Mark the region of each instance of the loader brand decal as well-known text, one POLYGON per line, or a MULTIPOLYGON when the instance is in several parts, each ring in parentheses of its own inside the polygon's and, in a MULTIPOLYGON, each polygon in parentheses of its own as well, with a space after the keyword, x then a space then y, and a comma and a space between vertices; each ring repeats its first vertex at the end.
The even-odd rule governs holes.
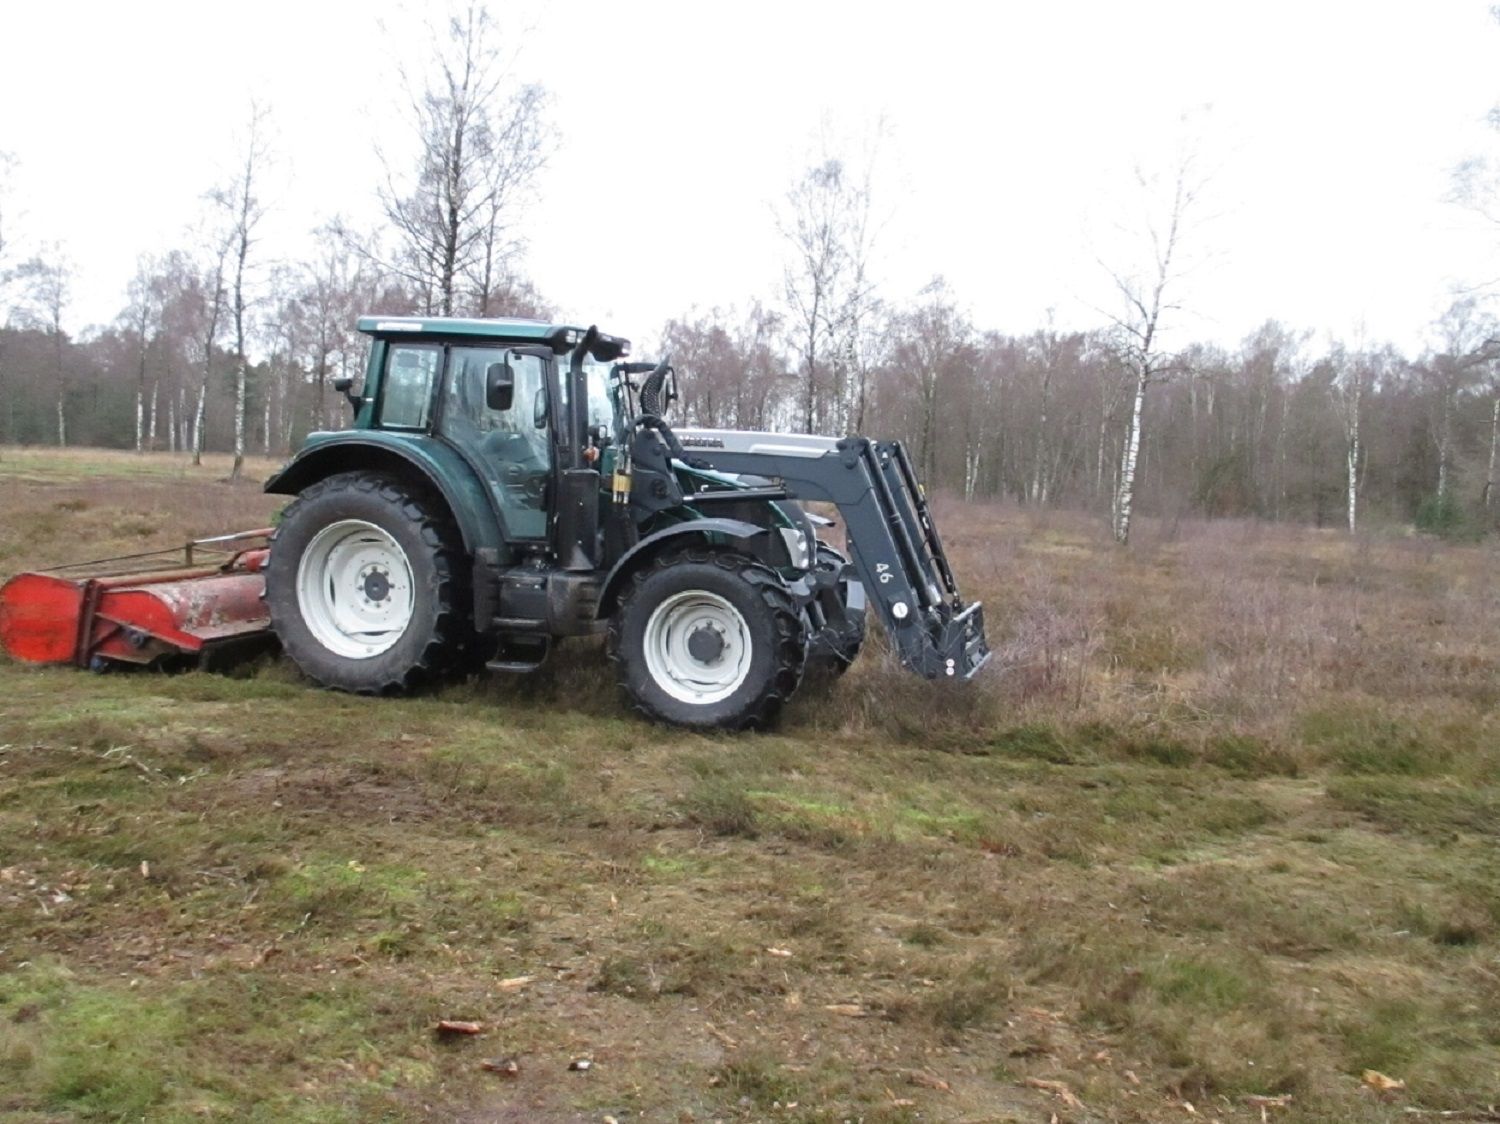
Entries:
POLYGON ((708 448, 725 448, 724 442, 721 438, 704 436, 682 435, 679 442, 685 447, 708 448))

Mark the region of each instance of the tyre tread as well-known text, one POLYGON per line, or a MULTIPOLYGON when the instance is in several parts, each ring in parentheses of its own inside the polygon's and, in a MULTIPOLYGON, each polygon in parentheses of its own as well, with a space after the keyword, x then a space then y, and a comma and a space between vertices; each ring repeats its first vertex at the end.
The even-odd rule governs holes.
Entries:
POLYGON ((623 649, 623 624, 628 606, 651 576, 684 564, 713 565, 738 575, 755 591, 771 619, 776 640, 773 652, 774 668, 763 690, 744 704, 737 713, 717 723, 720 728, 737 729, 764 728, 771 724, 801 683, 808 652, 807 632, 798 605, 776 570, 757 560, 734 550, 696 545, 664 552, 632 574, 609 621, 607 652, 622 691, 631 707, 651 720, 672 723, 675 719, 654 709, 649 702, 630 691, 628 658, 623 649))
MULTIPOLYGON (((290 521, 300 507, 341 492, 359 492, 378 497, 414 526, 423 544, 430 549, 437 578, 437 604, 431 633, 414 660, 377 681, 352 688, 333 686, 362 695, 388 695, 405 693, 438 683, 454 674, 468 669, 471 632, 467 615, 467 572, 461 537, 455 523, 427 491, 389 474, 357 471, 330 475, 304 489, 284 511, 281 526, 290 521)), ((281 636, 277 599, 267 597, 273 629, 281 636)), ((275 543, 281 532, 279 525, 270 542, 274 558, 275 543)), ((303 666, 302 671, 319 680, 319 676, 303 666)))

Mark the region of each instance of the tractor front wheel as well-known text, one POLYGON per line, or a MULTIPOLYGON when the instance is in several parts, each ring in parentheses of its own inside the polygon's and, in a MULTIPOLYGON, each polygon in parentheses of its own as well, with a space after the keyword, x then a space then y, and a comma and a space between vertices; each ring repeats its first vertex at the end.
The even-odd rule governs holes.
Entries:
POLYGON ((851 585, 858 586, 857 580, 847 576, 848 560, 841 554, 820 541, 817 547, 817 563, 820 569, 829 569, 842 575, 832 590, 822 593, 825 624, 811 635, 807 664, 808 673, 829 680, 842 675, 859 655, 866 637, 866 615, 862 586, 855 597, 851 585))
POLYGON ((426 494, 386 475, 352 472, 332 476, 307 488, 286 510, 273 539, 266 575, 266 599, 274 630, 283 647, 306 675, 327 687, 364 694, 399 693, 460 669, 471 638, 465 606, 461 540, 446 512, 426 494))
POLYGON ((636 707, 651 718, 681 726, 736 729, 767 725, 800 684, 807 651, 806 629, 795 601, 774 569, 733 551, 699 548, 670 552, 642 568, 634 576, 609 624, 609 650, 621 687, 636 707))

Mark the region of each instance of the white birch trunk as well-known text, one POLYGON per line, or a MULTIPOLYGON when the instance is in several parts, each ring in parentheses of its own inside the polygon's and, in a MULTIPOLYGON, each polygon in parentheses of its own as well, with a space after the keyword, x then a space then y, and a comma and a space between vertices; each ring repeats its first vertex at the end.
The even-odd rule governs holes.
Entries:
POLYGON ((1497 444, 1500 444, 1500 391, 1492 398, 1492 418, 1491 435, 1486 480, 1484 491, 1484 501, 1486 508, 1492 507, 1497 461, 1497 444))
POLYGON ((234 457, 231 478, 238 481, 242 469, 246 444, 246 402, 247 362, 241 344, 236 363, 234 424, 234 457))
POLYGON ((980 442, 970 442, 966 449, 965 460, 965 497, 966 501, 972 501, 976 490, 981 461, 981 451, 980 442))
POLYGON ((158 424, 159 390, 159 380, 153 382, 151 390, 148 417, 146 447, 150 450, 154 451, 156 447, 158 424))
POLYGON ((1451 450, 1451 440, 1452 392, 1450 387, 1444 386, 1439 433, 1439 457, 1437 491, 1438 504, 1441 508, 1448 498, 1449 480, 1449 466, 1451 450))
POLYGON ((1133 505, 1133 497, 1140 446, 1144 399, 1148 382, 1147 374, 1139 373, 1136 378, 1136 385, 1130 421, 1122 456, 1114 510, 1114 537, 1118 544, 1125 545, 1128 541, 1133 505))
POLYGON ((1047 460, 1047 414, 1052 376, 1051 363, 1049 359, 1044 375, 1040 391, 1040 404, 1034 452, 1033 469, 1030 491, 1030 502, 1036 506, 1045 506, 1048 490, 1045 477, 1045 468, 1047 460))
POLYGON ((1362 386, 1358 381, 1353 389, 1347 422, 1347 511, 1348 531, 1353 536, 1357 530, 1357 506, 1360 453, 1360 402, 1362 386))
POLYGON ((1359 451, 1359 443, 1358 424, 1356 419, 1347 448, 1347 518, 1348 532, 1353 536, 1357 530, 1357 494, 1359 451))
POLYGON ((200 385, 198 397, 192 425, 193 465, 200 465, 204 446, 204 436, 208 380, 206 376, 204 380, 200 385))

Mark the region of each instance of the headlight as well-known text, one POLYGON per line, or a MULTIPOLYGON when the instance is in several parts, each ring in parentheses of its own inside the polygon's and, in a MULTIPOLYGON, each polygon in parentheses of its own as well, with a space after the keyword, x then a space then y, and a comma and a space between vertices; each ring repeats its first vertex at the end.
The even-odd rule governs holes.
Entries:
POLYGON ((804 570, 810 568, 811 562, 811 552, 806 535, 800 527, 782 527, 780 532, 786 545, 787 551, 793 567, 804 570))

